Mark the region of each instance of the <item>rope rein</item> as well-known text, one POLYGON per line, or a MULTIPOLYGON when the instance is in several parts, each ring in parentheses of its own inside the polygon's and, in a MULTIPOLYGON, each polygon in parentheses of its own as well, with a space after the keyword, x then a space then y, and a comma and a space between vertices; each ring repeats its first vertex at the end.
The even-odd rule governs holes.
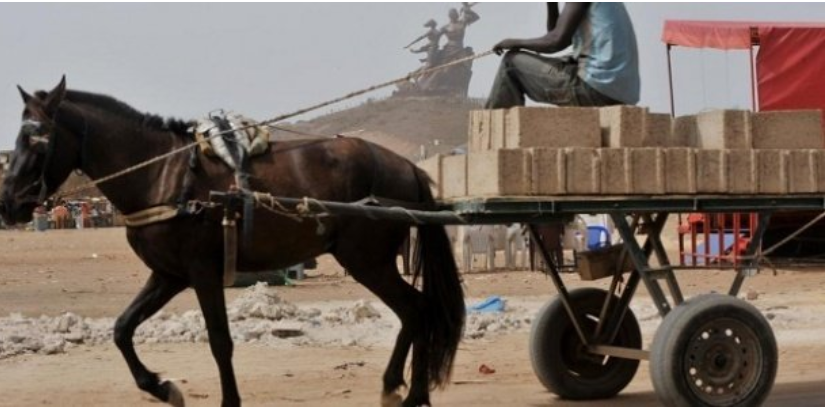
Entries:
MULTIPOLYGON (((425 75, 491 55, 494 51, 486 51, 431 68, 409 73, 402 77, 349 93, 343 96, 292 112, 274 117, 257 123, 233 129, 205 138, 210 141, 213 139, 227 135, 231 135, 239 131, 262 126, 269 126, 273 128, 272 124, 294 117, 362 95, 425 75)), ((151 158, 119 171, 68 190, 57 193, 52 197, 65 197, 94 187, 98 185, 118 178, 188 150, 201 144, 196 141, 163 154, 151 158)), ((279 130, 316 137, 327 137, 279 127, 273 127, 279 130)))

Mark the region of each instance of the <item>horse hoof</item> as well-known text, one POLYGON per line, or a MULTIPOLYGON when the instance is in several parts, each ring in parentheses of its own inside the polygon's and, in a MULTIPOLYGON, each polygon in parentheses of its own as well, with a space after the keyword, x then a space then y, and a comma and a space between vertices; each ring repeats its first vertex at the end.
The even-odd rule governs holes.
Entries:
POLYGON ((402 406, 403 398, 397 393, 388 393, 386 394, 382 394, 381 401, 381 407, 398 407, 402 406))
POLYGON ((176 407, 185 407, 185 402, 184 397, 176 385, 169 381, 166 381, 161 384, 167 387, 168 394, 166 402, 171 406, 176 407))

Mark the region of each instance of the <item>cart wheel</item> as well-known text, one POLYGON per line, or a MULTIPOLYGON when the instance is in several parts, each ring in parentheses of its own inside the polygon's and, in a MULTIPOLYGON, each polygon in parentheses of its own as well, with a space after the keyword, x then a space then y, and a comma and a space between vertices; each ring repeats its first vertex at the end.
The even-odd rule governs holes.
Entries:
POLYGON ((650 361, 651 378, 658 398, 665 404, 671 406, 757 406, 762 404, 773 386, 777 367, 777 346, 771 327, 764 317, 756 308, 734 297, 726 295, 704 295, 685 302, 678 306, 667 315, 657 331, 652 346, 650 361))
MULTIPOLYGON (((555 298, 542 308, 533 325, 530 342, 530 352, 533 369, 543 385, 550 391, 564 399, 583 400, 602 399, 614 396, 627 386, 634 376, 639 364, 638 360, 622 359, 587 353, 560 298, 555 298)), ((580 318, 585 332, 589 338, 595 329, 607 292, 599 289, 586 288, 574 290, 570 294, 570 300, 575 312, 580 318)), ((631 310, 627 310, 618 333, 611 345, 637 349, 641 349, 641 332, 637 321, 631 310)))

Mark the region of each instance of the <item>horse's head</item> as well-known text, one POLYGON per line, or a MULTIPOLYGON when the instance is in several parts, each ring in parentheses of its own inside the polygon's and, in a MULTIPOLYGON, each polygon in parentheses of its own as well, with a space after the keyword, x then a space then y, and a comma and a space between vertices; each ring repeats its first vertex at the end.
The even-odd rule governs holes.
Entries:
POLYGON ((9 169, 4 179, 0 201, 0 214, 7 224, 31 221, 33 210, 55 192, 77 165, 72 152, 77 152, 77 139, 71 138, 72 132, 59 123, 59 114, 64 113, 60 108, 66 93, 65 76, 56 88, 48 92, 40 91, 31 96, 18 86, 24 105, 21 127, 16 142, 9 169))

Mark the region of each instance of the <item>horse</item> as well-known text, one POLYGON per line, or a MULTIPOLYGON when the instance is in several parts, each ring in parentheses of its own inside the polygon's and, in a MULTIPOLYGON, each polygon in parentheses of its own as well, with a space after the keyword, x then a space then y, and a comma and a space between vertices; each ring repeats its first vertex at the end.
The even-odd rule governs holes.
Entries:
MULTIPOLYGON (((241 271, 259 271, 291 266, 328 252, 357 280, 388 306, 401 321, 401 328, 382 379, 380 403, 385 406, 430 406, 430 392, 448 383, 466 316, 461 282, 444 227, 437 225, 418 225, 413 283, 404 280, 397 269, 396 256, 410 228, 409 223, 371 220, 365 217, 322 216, 317 219, 296 220, 256 207, 249 239, 237 251, 237 268, 241 271), (412 350, 409 387, 404 376, 407 357, 412 350)), ((54 194, 72 172, 78 170, 95 180, 192 143, 191 122, 143 113, 110 96, 67 89, 65 75, 54 89, 30 94, 18 86, 24 105, 22 123, 0 197, 0 215, 7 224, 30 221, 35 207, 54 194)), ((126 229, 127 242, 151 272, 143 288, 114 324, 114 341, 123 356, 138 387, 171 406, 184 406, 183 396, 175 384, 150 371, 138 357, 132 340, 136 328, 187 287, 193 288, 206 323, 210 349, 219 371, 223 406, 239 406, 241 402, 232 362, 233 349, 223 287, 223 232, 220 217, 203 210, 193 210, 162 221, 126 229)), ((372 197, 435 208, 428 174, 392 151, 356 138, 325 139, 272 142, 266 154, 250 162, 249 190, 296 198, 306 197, 341 202, 353 202, 372 197)), ((233 173, 227 166, 192 149, 96 185, 117 209, 128 215, 161 205, 177 205, 183 200, 205 201, 211 191, 226 190, 233 185, 233 173)))

